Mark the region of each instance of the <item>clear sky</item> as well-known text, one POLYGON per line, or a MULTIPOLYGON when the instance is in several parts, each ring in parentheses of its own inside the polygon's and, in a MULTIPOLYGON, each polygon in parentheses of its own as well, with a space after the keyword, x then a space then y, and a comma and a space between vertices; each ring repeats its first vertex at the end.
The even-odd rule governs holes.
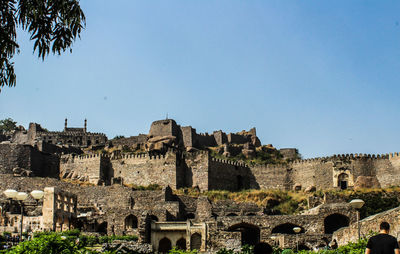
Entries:
POLYGON ((10 117, 26 127, 29 122, 37 122, 50 130, 62 130, 65 118, 69 118, 69 125, 79 127, 87 117, 89 131, 106 133, 110 139, 117 135, 129 136, 148 132, 151 122, 168 116, 184 126, 191 125, 199 132, 210 132, 221 129, 227 132, 235 132, 255 127, 263 144, 273 144, 276 148, 296 147, 305 158, 347 153, 384 153, 400 151, 400 1, 353 0, 331 1, 266 1, 262 0, 242 1, 229 0, 209 1, 160 0, 132 1, 85 0, 80 3, 88 21, 80 40, 74 44, 72 53, 49 57, 43 62, 32 53, 32 45, 27 34, 19 33, 18 39, 22 52, 14 58, 17 75, 17 87, 4 89, 0 94, 0 119, 10 117))

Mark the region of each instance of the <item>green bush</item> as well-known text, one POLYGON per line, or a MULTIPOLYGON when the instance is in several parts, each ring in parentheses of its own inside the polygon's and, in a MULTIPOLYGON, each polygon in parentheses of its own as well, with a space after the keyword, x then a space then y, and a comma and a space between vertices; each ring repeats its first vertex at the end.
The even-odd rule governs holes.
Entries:
POLYGON ((46 235, 42 235, 33 239, 34 240, 22 242, 19 245, 4 253, 17 254, 33 253, 38 254, 52 254, 56 253, 67 254, 75 254, 82 253, 75 244, 67 239, 64 240, 60 235, 56 234, 48 234, 46 235))

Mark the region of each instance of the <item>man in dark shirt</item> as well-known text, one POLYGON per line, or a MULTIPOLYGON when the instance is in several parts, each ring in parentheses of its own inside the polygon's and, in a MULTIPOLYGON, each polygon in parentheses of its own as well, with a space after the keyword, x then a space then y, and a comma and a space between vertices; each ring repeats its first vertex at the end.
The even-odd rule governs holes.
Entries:
POLYGON ((389 234, 390 227, 389 223, 384 221, 380 225, 380 230, 379 234, 374 236, 369 239, 367 245, 366 249, 365 254, 400 254, 399 247, 398 243, 396 238, 390 235, 389 234))

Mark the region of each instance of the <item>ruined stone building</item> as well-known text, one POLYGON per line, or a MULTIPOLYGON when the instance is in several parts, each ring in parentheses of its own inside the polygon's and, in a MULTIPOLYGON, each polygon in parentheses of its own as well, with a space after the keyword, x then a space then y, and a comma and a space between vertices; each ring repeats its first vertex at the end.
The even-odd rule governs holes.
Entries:
MULTIPOLYGON (((75 195, 54 187, 46 187, 43 189, 44 193, 43 199, 38 202, 30 199, 24 202, 24 209, 26 213, 22 221, 23 232, 54 231, 63 231, 75 228, 77 221, 77 196, 75 195)), ((15 202, 2 200, 0 208, 1 212, 0 217, 0 232, 19 232, 21 223, 20 205, 15 202)))
POLYGON ((41 141, 48 144, 60 145, 64 145, 76 147, 103 146, 107 143, 107 138, 105 134, 101 133, 92 133, 87 131, 87 120, 85 119, 83 128, 76 128, 68 127, 67 123, 67 119, 65 119, 65 125, 63 131, 49 131, 43 128, 37 123, 30 123, 27 131, 23 129, 14 132, 10 137, 12 142, 22 144, 22 143, 27 144, 33 145, 38 142, 41 141))
MULTIPOLYGON (((152 122, 149 134, 108 141, 104 134, 86 135, 86 128, 71 129, 66 126, 62 133, 80 133, 75 136, 69 136, 72 142, 70 148, 55 144, 56 140, 65 141, 63 136, 41 130, 39 124, 31 124, 27 132, 21 130, 0 144, 0 191, 7 189, 17 189, 23 191, 55 186, 68 197, 76 197, 77 203, 67 200, 77 211, 67 213, 61 212, 63 205, 57 201, 66 200, 53 194, 53 211, 41 209, 35 215, 42 228, 57 230, 76 227, 85 232, 101 234, 138 235, 140 243, 150 243, 156 251, 164 251, 176 246, 185 249, 197 249, 203 251, 215 251, 221 248, 236 248, 243 244, 256 245, 264 242, 270 246, 293 247, 297 238, 292 227, 300 227, 301 231, 297 237, 302 248, 325 247, 338 229, 352 225, 356 219, 356 213, 348 204, 326 203, 310 205, 310 210, 298 215, 272 215, 264 208, 251 203, 238 203, 231 201, 210 202, 205 196, 195 197, 174 194, 174 190, 185 187, 195 188, 201 191, 216 190, 271 189, 312 191, 330 189, 338 190, 357 187, 385 187, 398 185, 400 178, 400 158, 399 153, 380 155, 350 154, 303 160, 298 160, 296 149, 280 149, 268 147, 283 158, 275 164, 248 164, 227 159, 239 152, 250 156, 263 147, 254 129, 233 134, 218 131, 211 134, 198 134, 194 128, 180 126, 170 119, 152 122), (108 153, 91 152, 85 154, 78 147, 88 145, 89 138, 92 142, 97 138, 106 148, 115 149, 108 153), (138 191, 131 187, 160 185, 162 190, 138 191), (226 159, 214 158, 211 148, 219 149, 226 159), (117 149, 125 146, 133 149, 127 152, 117 149), (37 140, 34 144, 24 141, 37 140)), ((18 217, 17 212, 7 208, 7 200, 0 196, 0 203, 2 207, 0 230, 19 231, 9 223, 12 217, 18 217)))

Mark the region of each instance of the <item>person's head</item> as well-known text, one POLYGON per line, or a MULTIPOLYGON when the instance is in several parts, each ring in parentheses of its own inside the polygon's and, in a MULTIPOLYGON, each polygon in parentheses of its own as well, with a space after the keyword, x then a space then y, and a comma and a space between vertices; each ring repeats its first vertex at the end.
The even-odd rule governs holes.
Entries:
POLYGON ((383 230, 388 232, 390 229, 390 224, 388 222, 384 221, 382 222, 381 222, 380 226, 380 230, 383 230))

